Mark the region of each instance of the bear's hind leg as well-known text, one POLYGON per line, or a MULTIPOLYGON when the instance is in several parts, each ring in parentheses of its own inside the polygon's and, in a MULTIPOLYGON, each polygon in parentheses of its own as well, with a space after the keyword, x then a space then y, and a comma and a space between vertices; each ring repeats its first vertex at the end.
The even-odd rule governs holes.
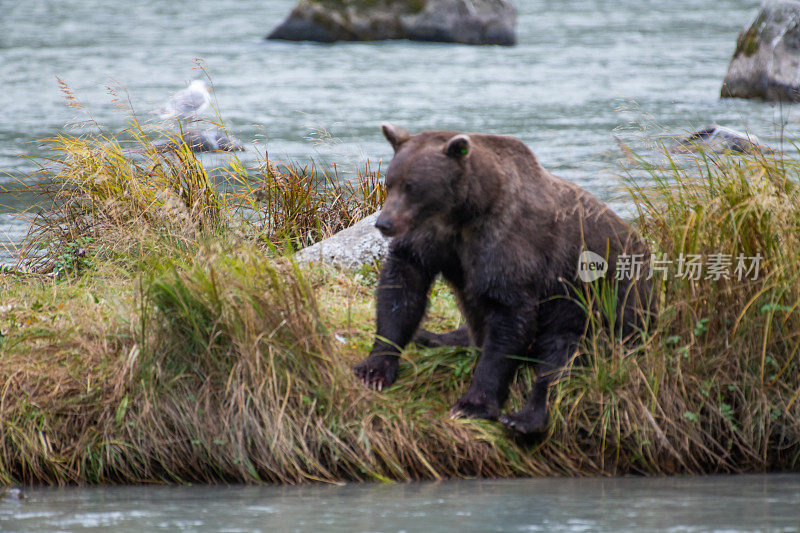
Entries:
POLYGON ((422 329, 418 331, 414 339, 415 343, 421 346, 430 347, 452 346, 457 347, 469 347, 475 345, 471 337, 468 326, 466 324, 454 330, 440 334, 435 333, 422 329))
POLYGON ((535 357, 540 361, 537 365, 537 378, 522 409, 518 412, 502 415, 499 419, 502 424, 509 429, 522 434, 540 433, 546 429, 549 413, 549 404, 548 399, 550 385, 560 378, 564 368, 575 351, 580 337, 572 334, 549 334, 538 337, 534 346, 535 357))

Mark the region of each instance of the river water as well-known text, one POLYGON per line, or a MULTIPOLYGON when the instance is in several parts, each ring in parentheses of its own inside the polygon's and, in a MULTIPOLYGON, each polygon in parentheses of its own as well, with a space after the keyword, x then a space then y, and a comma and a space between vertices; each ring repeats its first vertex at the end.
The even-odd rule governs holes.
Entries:
MULTIPOLYGON (((342 168, 353 168, 365 159, 387 162, 392 154, 377 125, 390 120, 414 131, 434 128, 503 133, 523 138, 548 168, 582 185, 623 211, 625 206, 613 200, 619 186, 619 153, 612 135, 634 143, 642 139, 655 141, 663 134, 677 134, 714 122, 752 132, 774 143, 783 122, 790 137, 799 127, 789 111, 767 103, 717 98, 739 29, 755 16, 759 0, 670 0, 575 0, 519 2, 518 47, 480 47, 402 42, 321 44, 267 42, 262 39, 290 10, 294 0, 182 1, 29 0, 3 3, 0 25, 0 187, 28 181, 36 163, 18 154, 43 155, 40 140, 61 131, 76 132, 89 115, 66 106, 55 76, 66 82, 98 123, 110 133, 123 129, 128 118, 106 87, 124 88, 140 120, 155 120, 151 112, 188 81, 202 76, 194 61, 201 58, 213 80, 220 111, 231 131, 251 147, 243 159, 252 162, 267 148, 272 159, 337 161, 342 168)), ((0 192, 0 241, 18 241, 26 225, 11 214, 31 199, 0 192)))
MULTIPOLYGON (((798 122, 790 110, 761 102, 718 99, 719 91, 740 28, 754 17, 759 0, 635 0, 526 0, 519 3, 519 46, 509 48, 399 42, 322 45, 263 41, 263 37, 290 10, 294 0, 182 1, 29 0, 0 3, 0 187, 13 188, 31 181, 37 162, 19 154, 46 155, 40 140, 61 131, 78 133, 89 115, 66 106, 55 76, 67 83, 97 122, 109 133, 123 129, 128 119, 106 87, 124 87, 137 114, 144 120, 173 93, 201 75, 194 60, 200 57, 213 80, 219 108, 230 130, 250 146, 242 158, 253 166, 267 148, 272 159, 335 161, 348 169, 366 160, 387 162, 392 155, 377 126, 388 119, 413 131, 436 128, 503 133, 521 137, 548 167, 624 210, 624 201, 618 200, 619 166, 614 134, 637 147, 714 122, 752 132, 768 143, 777 143, 783 125, 787 136, 797 136, 798 122)), ((626 530, 800 530, 800 476, 780 476, 667 479, 473 481, 433 484, 282 488, 225 487, 38 489, 25 491, 26 498, 0 500, 0 530, 271 530, 382 531, 456 529, 465 531, 626 530)), ((0 191, 0 246, 20 240, 26 224, 14 215, 32 198, 0 191)), ((0 250, 0 262, 12 260, 0 250)))
POLYGON ((188 531, 241 532, 248 531, 375 532, 500 531, 517 532, 552 531, 585 532, 661 531, 688 532, 800 531, 800 475, 764 475, 669 478, 482 480, 435 483, 379 484, 291 487, 142 487, 41 489, 25 490, 23 500, 14 495, 0 502, 0 531, 188 531))

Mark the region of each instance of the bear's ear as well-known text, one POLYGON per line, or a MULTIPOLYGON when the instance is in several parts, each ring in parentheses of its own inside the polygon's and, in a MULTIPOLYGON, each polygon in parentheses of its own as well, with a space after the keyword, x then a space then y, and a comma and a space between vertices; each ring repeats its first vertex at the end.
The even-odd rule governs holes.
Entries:
POLYGON ((392 146, 395 152, 397 152, 401 145, 410 138, 410 134, 402 128, 384 121, 381 126, 383 134, 392 146))
POLYGON ((459 159, 468 155, 471 148, 471 141, 469 136, 465 134, 458 134, 450 139, 445 146, 444 153, 451 158, 459 159))

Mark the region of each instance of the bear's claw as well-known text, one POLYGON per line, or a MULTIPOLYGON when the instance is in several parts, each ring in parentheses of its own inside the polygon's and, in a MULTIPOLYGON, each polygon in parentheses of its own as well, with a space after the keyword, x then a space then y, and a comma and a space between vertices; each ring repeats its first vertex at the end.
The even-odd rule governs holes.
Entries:
POLYGON ((397 356, 373 355, 353 367, 354 374, 364 385, 370 389, 380 391, 389 386, 396 380, 398 365, 397 356))
POLYGON ((450 410, 451 418, 477 418, 491 420, 496 420, 499 415, 499 406, 497 402, 491 401, 482 394, 475 394, 469 391, 453 405, 450 410))
POLYGON ((517 433, 524 434, 528 434, 541 433, 545 431, 547 426, 547 413, 540 411, 521 411, 517 413, 511 413, 503 415, 499 418, 499 422, 508 429, 517 433))

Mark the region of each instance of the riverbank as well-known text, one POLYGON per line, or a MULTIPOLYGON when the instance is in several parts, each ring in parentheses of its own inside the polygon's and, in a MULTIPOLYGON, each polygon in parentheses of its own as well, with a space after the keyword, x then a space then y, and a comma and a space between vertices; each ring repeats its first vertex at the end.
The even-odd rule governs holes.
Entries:
MULTIPOLYGON (((624 345, 598 327, 605 309, 613 309, 613 296, 582 292, 594 318, 569 376, 554 389, 548 433, 528 442, 515 439, 494 422, 449 419, 448 408, 467 387, 476 350, 407 348, 397 384, 381 392, 366 390, 353 379, 349 368, 368 352, 372 339, 375 266, 351 272, 295 265, 286 254, 349 225, 378 207, 383 196, 376 169, 365 168, 349 186, 312 167, 279 167, 265 162, 257 173, 235 163, 212 173, 186 149, 167 159, 151 151, 134 124, 126 141, 62 137, 52 140, 53 156, 38 186, 53 205, 27 240, 31 250, 47 250, 32 263, 35 273, 0 272, 0 389, 0 482, 6 484, 247 482, 285 483, 490 477, 797 471, 800 451, 800 309, 800 196, 797 165, 771 154, 751 157, 699 156, 689 164, 647 162, 629 153, 632 174, 647 173, 652 187, 632 187, 629 194, 639 213, 637 224, 672 268, 659 278, 659 318, 637 346, 624 345), (709 271, 715 253, 731 257, 727 277, 709 271), (691 254, 704 265, 698 280, 685 277, 691 254), (741 258, 761 257, 757 271, 735 271, 741 258), (133 142, 147 156, 133 161, 126 154, 133 142), (684 277, 676 272, 682 256, 684 277)), ((434 287, 427 326, 439 330, 455 327, 460 319, 453 296, 444 285, 434 287)), ((508 408, 519 406, 532 378, 529 370, 519 372, 508 408)))

